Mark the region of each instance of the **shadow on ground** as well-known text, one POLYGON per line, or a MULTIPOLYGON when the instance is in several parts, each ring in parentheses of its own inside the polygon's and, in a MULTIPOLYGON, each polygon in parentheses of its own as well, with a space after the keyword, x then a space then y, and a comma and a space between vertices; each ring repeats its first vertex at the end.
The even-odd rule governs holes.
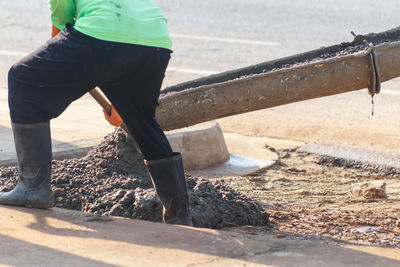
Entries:
POLYGON ((397 251, 383 250, 379 248, 376 253, 372 251, 367 252, 357 251, 361 247, 338 245, 331 245, 326 242, 289 240, 275 235, 268 236, 251 234, 176 226, 167 225, 136 220, 104 217, 61 209, 40 210, 0 206, 0 222, 3 227, 0 231, 0 241, 8 246, 0 252, 0 262, 11 265, 50 264, 107 265, 125 265, 129 263, 133 265, 150 264, 158 266, 198 264, 205 264, 210 263, 223 265, 232 260, 237 260, 261 264, 321 266, 321 262, 326 266, 348 265, 355 266, 400 266, 400 256, 397 251))

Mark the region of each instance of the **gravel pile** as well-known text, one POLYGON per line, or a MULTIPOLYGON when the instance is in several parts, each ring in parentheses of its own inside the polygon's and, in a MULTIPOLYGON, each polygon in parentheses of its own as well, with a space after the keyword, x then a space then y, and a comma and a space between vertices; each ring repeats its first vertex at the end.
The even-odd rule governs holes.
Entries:
MULTIPOLYGON (((106 136, 99 146, 90 151, 85 157, 60 161, 53 161, 52 171, 53 169, 52 185, 55 195, 56 206, 64 208, 79 210, 95 214, 121 216, 152 221, 161 221, 162 208, 153 188, 146 168, 143 163, 143 159, 132 139, 126 136, 122 129, 117 129, 115 132, 106 136)), ((233 190, 224 183, 217 181, 211 181, 198 177, 187 176, 187 180, 190 197, 194 225, 199 227, 220 228, 228 226, 249 225, 268 225, 268 215, 258 203, 233 190)), ((17 168, 13 167, 0 168, 0 191, 9 191, 15 186, 18 172, 17 168)))

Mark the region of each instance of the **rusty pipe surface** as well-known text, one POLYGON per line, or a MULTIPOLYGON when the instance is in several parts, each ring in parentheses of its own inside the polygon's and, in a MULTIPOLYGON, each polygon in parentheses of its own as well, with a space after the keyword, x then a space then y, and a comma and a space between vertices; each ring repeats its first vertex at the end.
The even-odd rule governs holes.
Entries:
MULTIPOLYGON (((370 87, 372 79, 372 68, 369 54, 364 52, 342 56, 282 69, 275 70, 265 73, 251 74, 247 77, 208 84, 185 90, 178 88, 174 94, 168 95, 160 99, 157 114, 158 121, 164 130, 171 130, 185 127, 207 121, 243 113, 316 98, 348 92, 370 87)), ((400 76, 400 42, 396 41, 375 45, 376 60, 379 70, 381 83, 400 76)), ((273 65, 278 61, 272 61, 273 65)))
POLYGON ((266 71, 270 71, 277 68, 281 68, 289 64, 289 65, 297 62, 301 62, 319 57, 325 54, 333 54, 347 48, 368 43, 378 43, 387 40, 400 40, 400 26, 387 31, 376 33, 372 33, 365 35, 356 35, 352 42, 345 42, 338 44, 290 56, 253 65, 224 72, 212 75, 177 84, 163 89, 161 93, 175 92, 182 91, 191 88, 195 88, 206 85, 210 85, 240 78, 240 77, 255 74, 259 74, 266 71))

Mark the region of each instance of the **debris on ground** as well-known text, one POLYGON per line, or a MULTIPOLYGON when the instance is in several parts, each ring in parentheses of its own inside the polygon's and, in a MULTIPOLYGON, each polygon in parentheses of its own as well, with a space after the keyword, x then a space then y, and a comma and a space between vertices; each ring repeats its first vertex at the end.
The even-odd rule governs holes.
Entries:
MULTIPOLYGON (((115 132, 106 136, 102 142, 84 157, 59 161, 54 159, 52 166, 52 185, 55 195, 55 202, 57 207, 72 209, 100 215, 113 215, 159 222, 161 221, 162 208, 154 190, 142 157, 132 139, 125 134, 121 129, 117 129, 115 132)), ((257 202, 233 190, 223 182, 217 181, 211 181, 198 177, 187 176, 187 180, 194 225, 199 227, 218 228, 242 225, 267 225, 269 221, 267 213, 257 202)), ((0 191, 9 191, 16 185, 18 168, 12 167, 0 168, 0 191)))
MULTIPOLYGON (((257 235, 273 235, 282 238, 316 240, 400 248, 400 170, 353 161, 288 150, 277 150, 277 154, 286 155, 270 168, 252 176, 197 177, 187 176, 188 185, 195 226, 218 228, 257 235), (374 198, 356 197, 348 192, 354 184, 371 183, 382 189, 379 185, 390 185, 385 192, 388 198, 374 198)), ((107 136, 102 143, 83 158, 60 161, 53 161, 53 188, 56 194, 56 206, 85 211, 97 215, 112 215, 156 221, 161 221, 161 206, 155 194, 142 159, 135 146, 122 131, 119 130, 107 136)), ((0 168, 0 190, 8 191, 15 186, 17 171, 16 167, 0 168)))
POLYGON ((372 182, 362 182, 364 183, 359 183, 351 185, 351 193, 355 196, 359 196, 363 197, 367 199, 383 198, 387 198, 386 189, 386 182, 379 182, 379 184, 372 182))
MULTIPOLYGON (((294 151, 287 151, 288 155, 267 170, 255 177, 243 177, 235 176, 223 178, 224 182, 234 189, 250 198, 261 202, 270 216, 271 225, 267 227, 260 227, 248 226, 231 228, 227 230, 260 235, 273 235, 292 239, 323 240, 330 242, 341 242, 365 245, 371 245, 400 248, 400 170, 393 168, 306 153, 294 151), (354 184, 371 183, 377 188, 385 184, 391 185, 386 190, 387 198, 372 198, 356 197, 349 193, 349 188, 354 184)), ((282 155, 284 151, 277 150, 282 155)))

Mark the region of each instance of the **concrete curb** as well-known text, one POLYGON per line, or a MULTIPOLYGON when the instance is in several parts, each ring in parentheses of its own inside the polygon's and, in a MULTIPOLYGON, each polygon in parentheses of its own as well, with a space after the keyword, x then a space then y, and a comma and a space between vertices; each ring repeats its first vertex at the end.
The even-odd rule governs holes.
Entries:
POLYGON ((203 169, 223 163, 229 160, 229 155, 228 151, 221 128, 217 122, 208 122, 190 127, 181 129, 174 131, 167 132, 166 135, 174 151, 177 151, 182 153, 184 165, 186 171, 203 169))
POLYGON ((230 156, 229 160, 219 165, 214 166, 201 170, 189 171, 190 174, 201 176, 231 176, 229 175, 240 176, 249 174, 268 169, 280 159, 278 154, 267 149, 266 145, 276 144, 282 146, 284 142, 287 147, 296 148, 302 145, 302 143, 289 141, 279 140, 271 138, 246 136, 234 133, 224 133, 225 141, 227 145, 230 156))

